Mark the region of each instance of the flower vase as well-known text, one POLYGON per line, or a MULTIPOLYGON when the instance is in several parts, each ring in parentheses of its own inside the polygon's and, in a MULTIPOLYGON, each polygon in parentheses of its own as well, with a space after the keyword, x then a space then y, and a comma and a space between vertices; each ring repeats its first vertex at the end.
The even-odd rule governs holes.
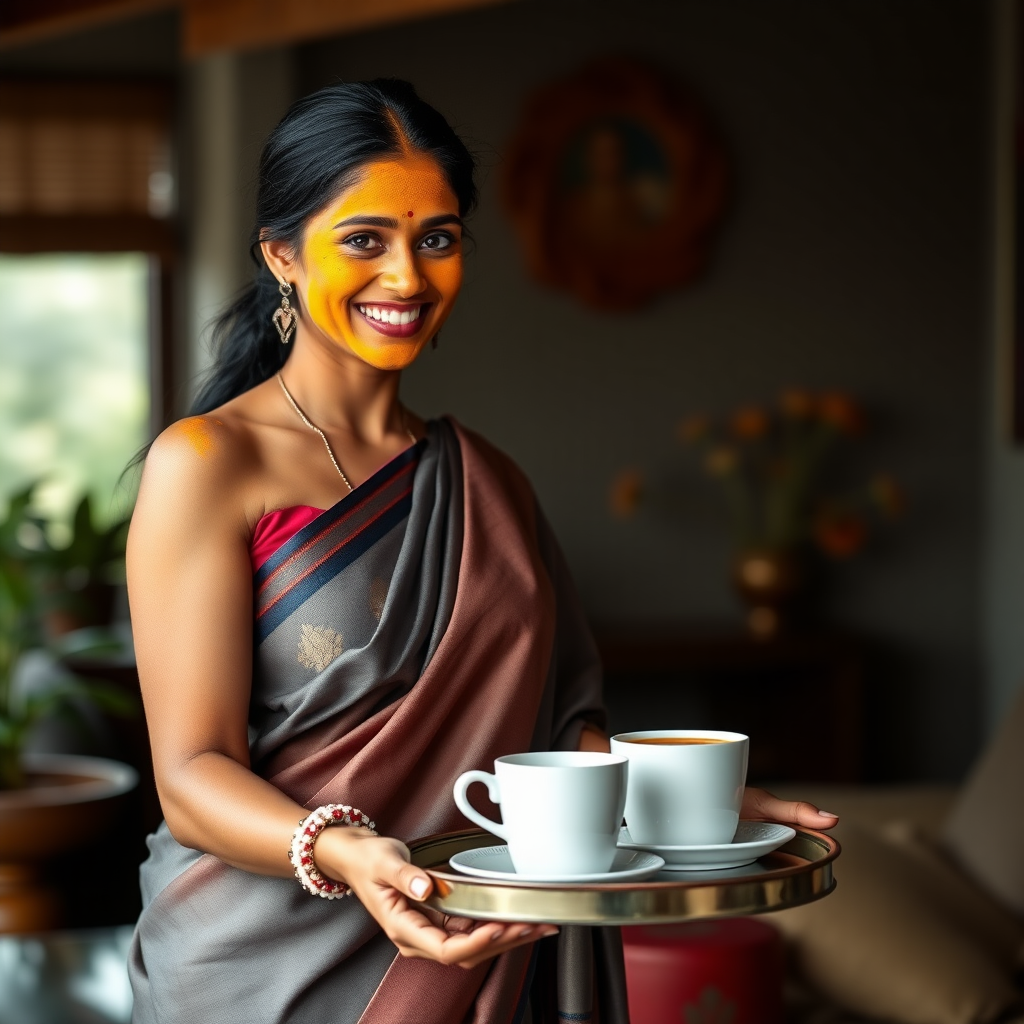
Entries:
POLYGON ((797 605, 804 591, 806 575, 802 559, 794 552, 789 550, 755 549, 742 552, 736 557, 733 568, 733 582, 737 593, 746 607, 746 622, 751 635, 760 640, 772 639, 791 626, 797 605))

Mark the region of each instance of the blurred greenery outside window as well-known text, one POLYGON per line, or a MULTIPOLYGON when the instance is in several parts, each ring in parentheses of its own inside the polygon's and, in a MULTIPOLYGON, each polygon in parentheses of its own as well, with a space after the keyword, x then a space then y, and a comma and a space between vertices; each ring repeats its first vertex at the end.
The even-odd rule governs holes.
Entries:
POLYGON ((0 348, 0 502, 32 480, 42 480, 36 499, 38 510, 54 521, 52 541, 60 546, 70 538, 69 520, 80 497, 87 491, 91 494, 95 518, 104 525, 124 516, 131 509, 138 473, 122 474, 131 457, 149 440, 150 408, 150 305, 151 257, 144 253, 0 254, 0 307, 3 311, 0 348))

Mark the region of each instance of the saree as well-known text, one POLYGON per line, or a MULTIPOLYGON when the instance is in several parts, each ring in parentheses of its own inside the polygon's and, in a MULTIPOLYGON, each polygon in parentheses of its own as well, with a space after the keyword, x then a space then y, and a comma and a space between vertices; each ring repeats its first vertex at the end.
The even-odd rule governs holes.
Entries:
MULTIPOLYGON (((380 833, 407 841, 468 826, 452 800, 453 781, 465 770, 492 770, 494 758, 518 751, 576 749, 584 724, 604 725, 599 660, 562 556, 524 475, 506 455, 450 419, 429 422, 427 436, 293 536, 254 575, 254 669, 248 729, 253 770, 307 809, 331 802, 351 803, 373 817, 380 833)), ((251 874, 176 842, 164 823, 148 840, 150 855, 142 868, 143 910, 135 930, 129 961, 137 1024, 455 1024, 518 1024, 526 1010, 525 994, 536 968, 531 946, 520 947, 470 970, 402 956, 355 897, 331 901, 310 897, 295 880, 251 874)))

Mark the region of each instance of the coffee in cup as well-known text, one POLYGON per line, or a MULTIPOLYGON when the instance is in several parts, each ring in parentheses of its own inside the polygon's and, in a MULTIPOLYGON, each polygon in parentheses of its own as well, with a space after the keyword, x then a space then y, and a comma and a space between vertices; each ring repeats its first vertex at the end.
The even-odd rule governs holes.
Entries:
POLYGON ((652 745, 694 745, 713 744, 727 742, 726 740, 704 736, 683 737, 679 736, 653 736, 632 739, 628 742, 652 745))
POLYGON ((628 762, 622 754, 591 752, 563 751, 514 754, 495 759, 495 774, 478 771, 464 772, 453 785, 456 805, 467 818, 504 840, 517 874, 562 876, 604 873, 612 867, 626 798, 628 762), (468 801, 467 790, 475 781, 486 785, 491 801, 501 806, 502 822, 496 822, 477 811, 468 801))
POLYGON ((710 730, 659 730, 618 734, 611 739, 611 751, 629 759, 629 778, 625 811, 626 823, 633 843, 646 846, 684 846, 728 844, 733 840, 738 824, 746 777, 749 740, 744 734, 710 730))

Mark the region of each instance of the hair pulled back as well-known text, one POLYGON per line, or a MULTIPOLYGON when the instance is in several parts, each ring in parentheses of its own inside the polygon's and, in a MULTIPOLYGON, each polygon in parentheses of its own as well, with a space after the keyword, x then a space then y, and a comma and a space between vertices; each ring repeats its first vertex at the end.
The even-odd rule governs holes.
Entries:
MULTIPOLYGON (((285 240, 298 249, 305 224, 349 183, 365 163, 396 155, 411 147, 436 159, 458 200, 460 216, 466 217, 475 205, 474 160, 463 142, 440 113, 420 98, 411 84, 396 78, 330 85, 295 102, 267 140, 259 163, 255 226, 250 239, 250 255, 257 267, 254 280, 213 323, 214 362, 193 404, 192 415, 208 412, 269 378, 283 366, 292 348, 282 344, 270 318, 280 301, 278 282, 262 260, 258 242, 262 240, 285 240)), ((297 295, 292 297, 292 305, 298 307, 297 295)))

